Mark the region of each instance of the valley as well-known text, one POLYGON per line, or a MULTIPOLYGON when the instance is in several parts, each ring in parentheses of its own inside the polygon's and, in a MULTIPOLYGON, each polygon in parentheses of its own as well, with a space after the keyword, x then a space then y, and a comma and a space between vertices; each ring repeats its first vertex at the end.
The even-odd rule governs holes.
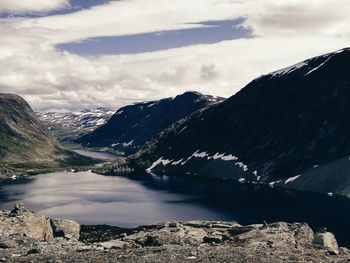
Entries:
POLYGON ((292 1, 255 0, 0 0, 0 263, 350 263, 350 2, 345 0, 292 1))
MULTIPOLYGON (((286 231, 285 224, 296 222, 306 222, 315 233, 325 228, 332 232, 340 245, 349 247, 350 170, 350 145, 347 140, 350 109, 346 99, 350 91, 347 67, 350 62, 350 48, 309 59, 290 67, 264 75, 252 81, 238 93, 227 99, 193 92, 186 92, 171 98, 130 104, 113 111, 106 108, 88 109, 78 112, 50 113, 35 113, 24 99, 14 94, 0 94, 0 209, 8 210, 19 202, 25 203, 28 208, 49 217, 72 219, 83 225, 92 232, 101 227, 105 232, 120 226, 129 232, 141 225, 149 225, 158 222, 187 222, 193 220, 220 222, 236 222, 243 225, 263 224, 256 231, 264 230, 264 225, 280 221, 286 222, 279 231, 286 231)), ((348 252, 344 247, 341 256, 348 252)), ((163 239, 163 232, 156 237, 163 239)), ((226 240, 222 235, 219 243, 226 240)))

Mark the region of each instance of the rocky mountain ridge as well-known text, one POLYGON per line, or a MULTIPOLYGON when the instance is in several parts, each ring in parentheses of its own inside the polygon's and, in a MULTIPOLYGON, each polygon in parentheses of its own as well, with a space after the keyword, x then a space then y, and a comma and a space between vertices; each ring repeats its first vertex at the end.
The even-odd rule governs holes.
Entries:
POLYGON ((26 210, 23 206, 18 204, 13 211, 0 211, 0 262, 149 262, 172 262, 176 263, 185 261, 204 262, 267 262, 271 263, 290 262, 326 262, 345 263, 350 257, 350 250, 343 247, 339 248, 333 234, 325 231, 315 233, 307 224, 278 222, 270 224, 261 224, 242 226, 235 222, 209 221, 167 222, 151 225, 125 229, 111 226, 81 226, 74 221, 63 219, 52 220, 40 215, 26 210))
POLYGON ((107 122, 115 112, 115 111, 105 108, 100 107, 95 109, 86 109, 76 112, 52 112, 42 113, 36 112, 39 118, 49 130, 51 130, 60 141, 71 141, 84 134, 91 132, 107 122))
POLYGON ((197 92, 187 92, 172 98, 167 98, 161 100, 137 103, 120 108, 111 118, 108 122, 92 132, 77 139, 76 141, 87 147, 107 147, 114 150, 128 155, 135 152, 152 138, 175 122, 191 114, 196 111, 217 103, 223 100, 223 98, 206 95, 203 95, 197 92))

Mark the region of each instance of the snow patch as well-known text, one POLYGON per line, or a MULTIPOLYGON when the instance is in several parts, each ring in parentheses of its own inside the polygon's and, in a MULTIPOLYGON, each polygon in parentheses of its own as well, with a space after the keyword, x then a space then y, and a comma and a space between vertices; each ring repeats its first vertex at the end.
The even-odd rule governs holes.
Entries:
POLYGON ((288 178, 285 182, 285 184, 287 184, 294 181, 302 175, 298 175, 293 177, 288 178))
POLYGON ((267 75, 272 75, 272 77, 278 76, 279 75, 283 75, 289 73, 290 73, 307 65, 308 65, 307 62, 309 61, 305 61, 298 63, 294 65, 281 69, 273 72, 267 75))
POLYGON ((201 158, 210 157, 208 156, 210 155, 205 152, 198 153, 199 151, 198 149, 196 152, 192 154, 192 156, 197 158, 201 158))
POLYGON ((105 119, 98 119, 98 121, 96 123, 97 126, 99 126, 103 125, 106 121, 105 119))
POLYGON ((183 132, 187 127, 186 125, 185 127, 181 129, 178 133, 179 134, 183 132))
POLYGON ((225 155, 220 158, 221 159, 225 161, 233 161, 238 160, 238 157, 235 156, 230 154, 230 155, 225 156, 225 155))
POLYGON ((131 141, 127 143, 126 143, 121 144, 125 147, 127 147, 133 144, 134 140, 131 141))
POLYGON ((334 55, 332 55, 321 64, 318 66, 314 68, 305 74, 305 76, 306 76, 317 70, 327 63, 330 59, 334 57, 335 54, 338 54, 336 53, 332 54, 334 55))
POLYGON ((172 162, 171 165, 176 165, 180 164, 183 160, 183 158, 177 161, 172 162))
POLYGON ((159 102, 155 102, 153 103, 152 103, 146 106, 147 107, 151 107, 159 102))
POLYGON ((151 165, 150 167, 146 169, 147 172, 151 172, 153 168, 154 168, 160 164, 163 164, 161 165, 165 166, 170 163, 173 161, 171 160, 165 159, 164 160, 162 156, 161 158, 160 158, 151 165))

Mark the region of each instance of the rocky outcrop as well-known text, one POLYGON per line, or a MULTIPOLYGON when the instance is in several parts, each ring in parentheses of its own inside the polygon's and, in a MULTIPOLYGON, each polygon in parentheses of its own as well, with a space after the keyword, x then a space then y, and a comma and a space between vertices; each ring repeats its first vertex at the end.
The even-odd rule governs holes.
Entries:
POLYGON ((338 244, 335 237, 332 233, 328 232, 324 232, 322 233, 317 233, 314 240, 314 244, 328 250, 329 252, 337 254, 339 253, 339 249, 338 244))
POLYGON ((270 224, 258 224, 243 226, 235 222, 209 221, 168 222, 134 228, 121 228, 109 226, 86 226, 80 227, 76 222, 63 219, 50 220, 44 216, 36 214, 26 210, 23 205, 17 205, 13 212, 5 211, 0 211, 0 262, 121 262, 168 262, 179 263, 191 261, 208 263, 213 262, 238 262, 242 263, 255 262, 277 263, 288 262, 325 262, 346 263, 350 257, 350 251, 346 248, 339 248, 333 234, 325 231, 315 233, 306 223, 292 223, 278 222, 270 224), (78 234, 78 229, 81 233, 80 240, 78 234))
POLYGON ((80 236, 80 225, 76 222, 71 220, 63 219, 53 219, 52 221, 51 219, 51 224, 53 231, 55 237, 59 237, 74 238, 78 240, 80 236))
POLYGON ((17 204, 12 212, 4 211, 0 212, 0 236, 6 238, 14 236, 25 236, 33 238, 42 239, 49 239, 53 238, 53 234, 49 219, 42 215, 30 212, 25 209, 23 205, 17 204))

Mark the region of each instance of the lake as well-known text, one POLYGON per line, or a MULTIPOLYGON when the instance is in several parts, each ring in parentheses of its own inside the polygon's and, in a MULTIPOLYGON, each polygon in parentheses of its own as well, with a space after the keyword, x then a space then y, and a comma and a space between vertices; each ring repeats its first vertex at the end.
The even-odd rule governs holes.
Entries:
POLYGON ((94 151, 78 150, 72 150, 75 152, 81 155, 93 158, 106 160, 110 160, 115 159, 121 156, 119 155, 114 153, 98 151, 94 151))
POLYGON ((341 245, 350 245, 350 199, 342 197, 284 191, 260 185, 250 185, 212 179, 205 179, 188 176, 169 177, 165 176, 154 176, 146 174, 138 175, 131 178, 102 176, 88 172, 62 172, 35 176, 26 179, 14 180, 0 186, 0 209, 11 209, 16 202, 23 202, 27 208, 54 218, 66 218, 75 220, 83 224, 106 224, 127 227, 153 223, 170 220, 233 220, 243 224, 282 221, 292 222, 296 221, 309 223, 315 230, 319 227, 326 227, 335 234, 341 245))

